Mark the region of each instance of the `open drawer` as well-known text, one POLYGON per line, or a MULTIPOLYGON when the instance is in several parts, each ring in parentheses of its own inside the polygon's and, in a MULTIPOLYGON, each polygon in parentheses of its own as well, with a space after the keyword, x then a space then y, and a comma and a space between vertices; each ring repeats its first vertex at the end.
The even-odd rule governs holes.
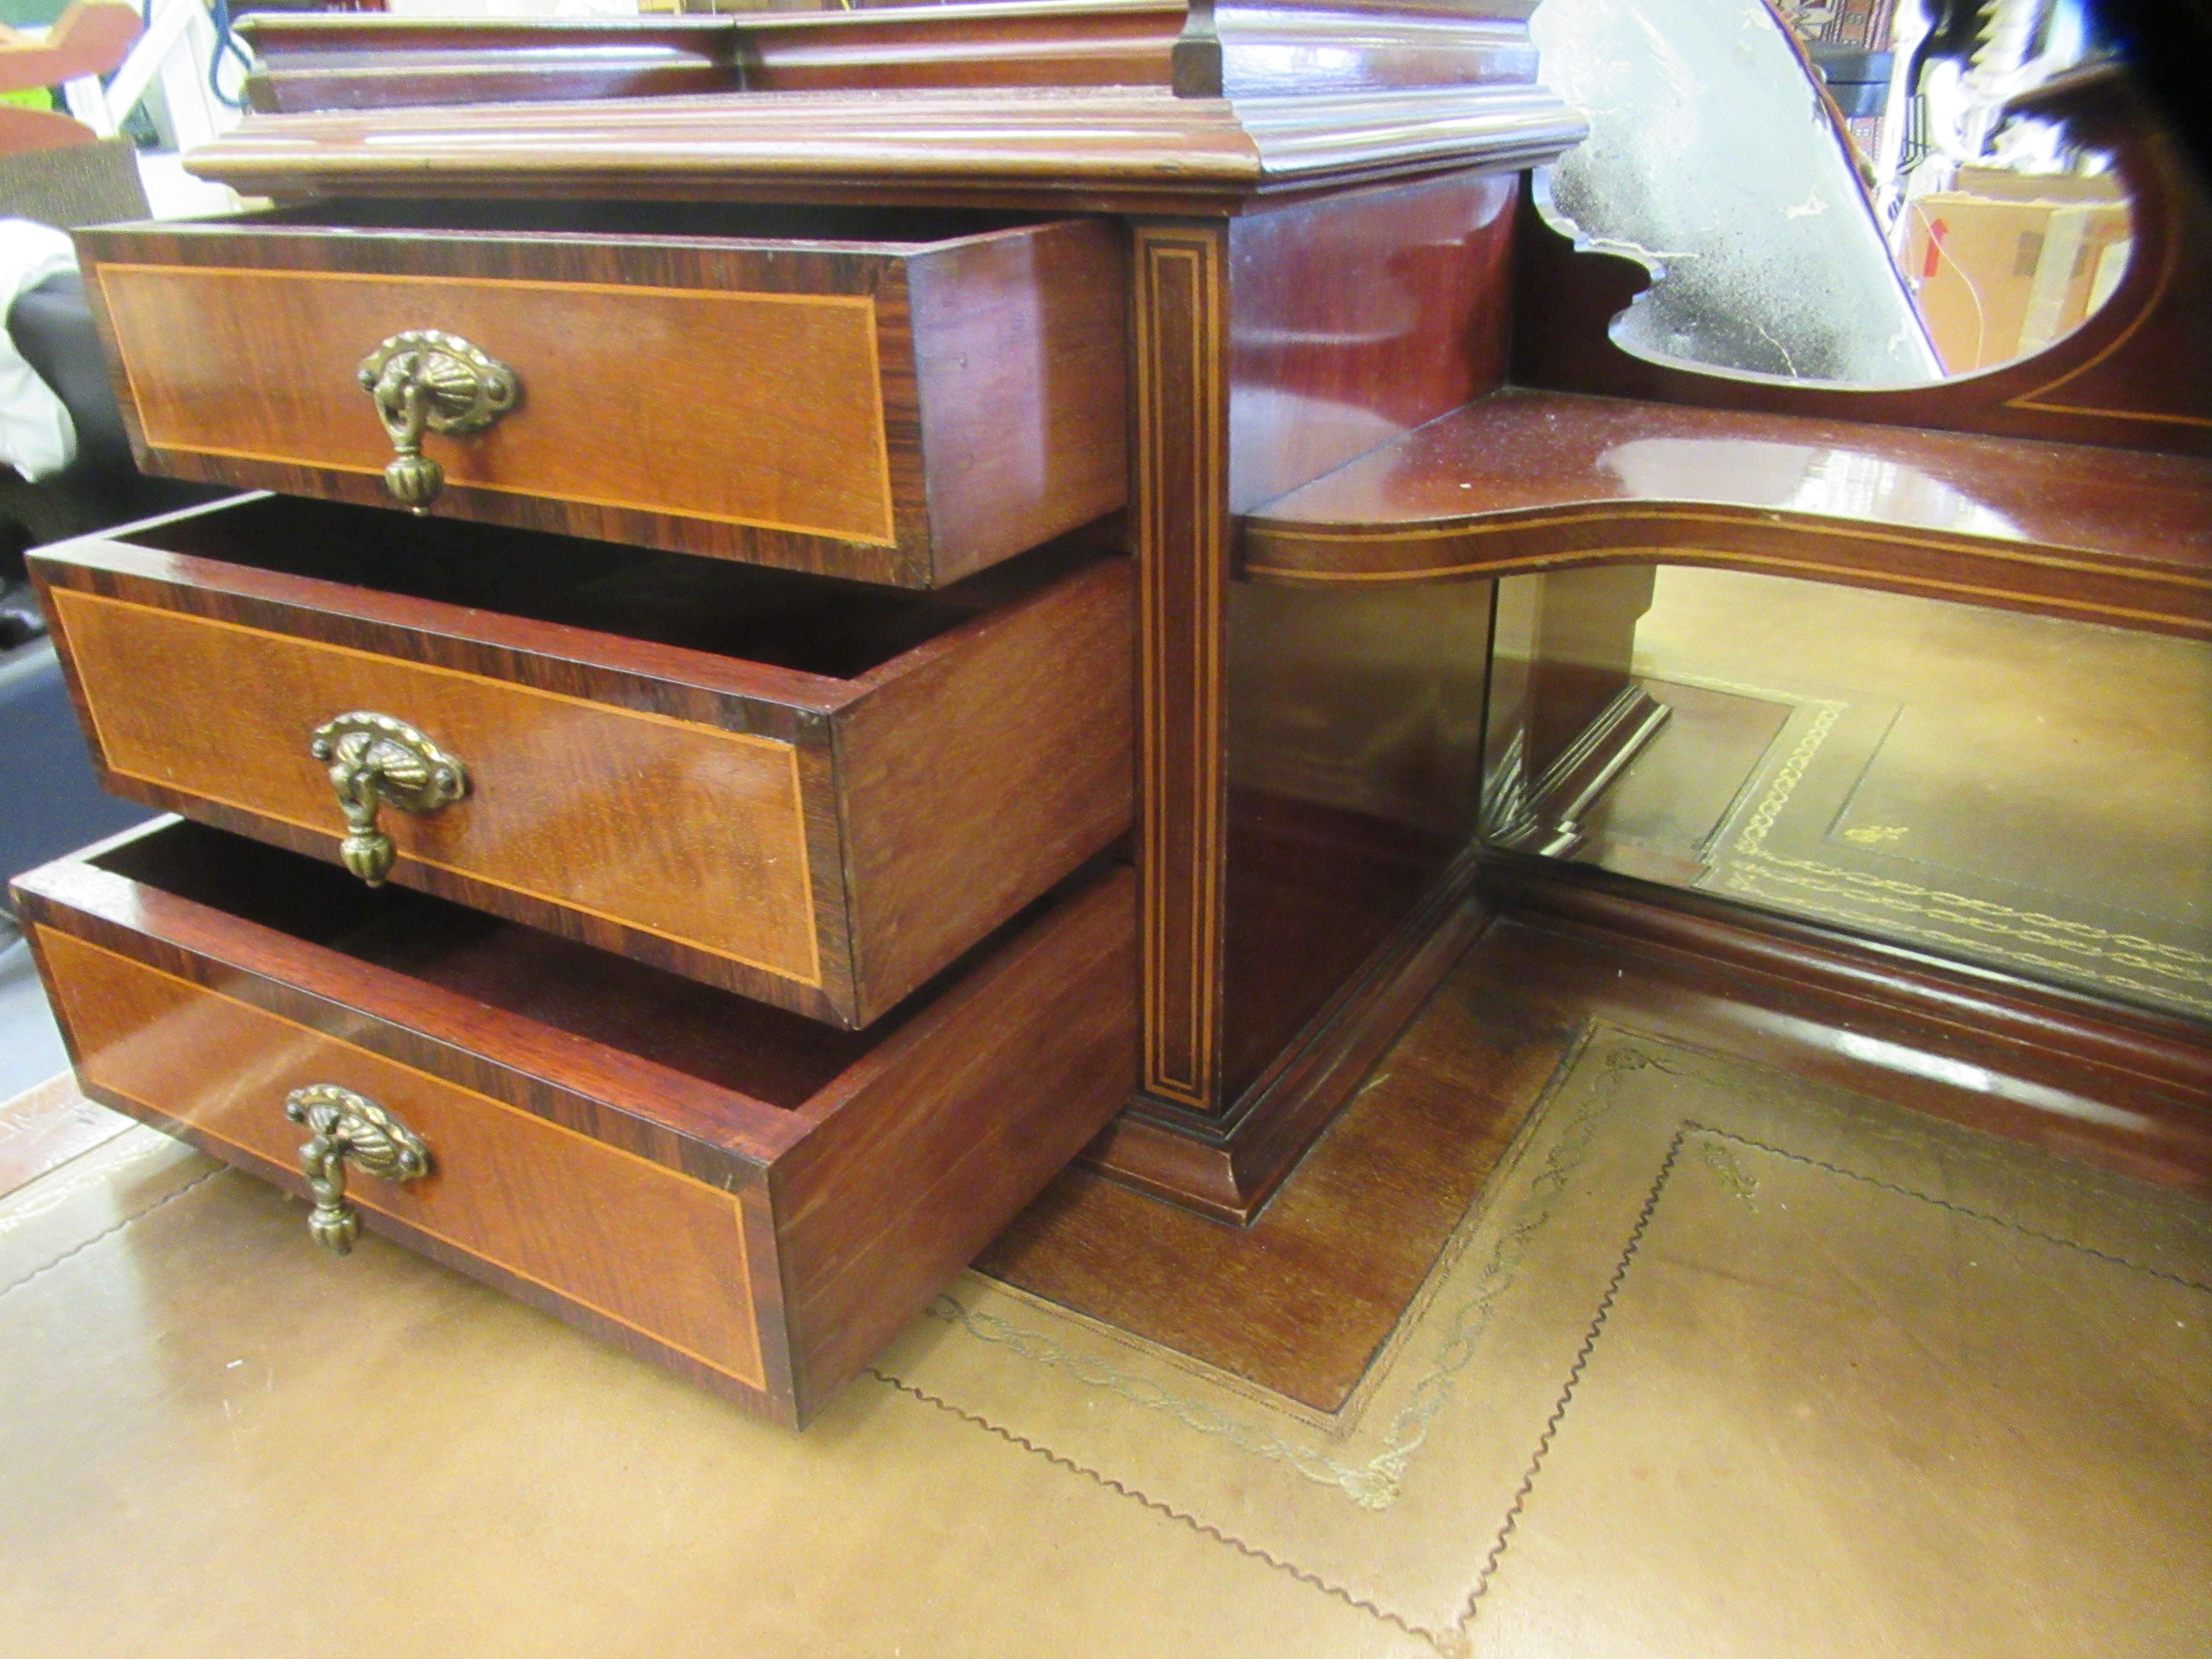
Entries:
POLYGON ((222 220, 122 226, 79 233, 79 246, 142 467, 158 473, 483 520, 915 587, 947 583, 1117 508, 1125 495, 1123 249, 1110 223, 945 210, 433 200, 324 204, 222 220))
POLYGON ((927 594, 641 550, 264 495, 40 550, 33 568, 102 781, 111 791, 632 957, 831 1023, 864 1026, 1123 832, 1131 811, 1129 561, 1079 537, 927 594))
POLYGON ((1125 868, 1091 873, 869 1034, 848 1034, 411 891, 366 890, 331 867, 188 823, 166 820, 21 878, 15 898, 86 1092, 295 1192, 309 1192, 302 1150, 319 1144, 316 1237, 339 1249, 364 1224, 695 1377, 769 1417, 802 1424, 984 1245, 1100 1127, 1125 1097, 1133 1057, 1132 878, 1125 868))

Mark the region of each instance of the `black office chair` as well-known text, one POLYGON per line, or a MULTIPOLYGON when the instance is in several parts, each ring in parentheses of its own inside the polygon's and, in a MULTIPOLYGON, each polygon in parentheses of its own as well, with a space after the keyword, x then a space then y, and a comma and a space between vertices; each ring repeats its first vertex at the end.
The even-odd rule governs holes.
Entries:
MULTIPOLYGON (((54 653, 27 580, 22 557, 27 548, 187 506, 223 493, 221 489, 144 477, 136 470, 79 276, 67 272, 21 296, 4 319, 17 349, 68 407, 78 434, 78 456, 64 472, 33 485, 0 465, 0 879, 145 818, 145 808, 106 796, 94 781, 54 653)), ((64 228, 146 216, 147 206, 130 149, 118 140, 0 157, 0 217, 30 218, 64 228)))

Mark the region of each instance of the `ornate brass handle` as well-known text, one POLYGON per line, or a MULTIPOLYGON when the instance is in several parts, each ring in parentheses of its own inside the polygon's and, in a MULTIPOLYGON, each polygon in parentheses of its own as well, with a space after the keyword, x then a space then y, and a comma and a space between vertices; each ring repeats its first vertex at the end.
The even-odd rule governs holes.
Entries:
POLYGON ((470 786, 465 765, 415 728, 389 716, 368 710, 342 714, 314 731, 310 747, 313 758, 328 765, 330 780, 348 822, 349 832, 340 848, 346 868, 372 887, 382 884, 396 856, 394 843, 378 826, 379 808, 386 804, 412 813, 431 812, 466 796, 470 786))
POLYGON ((285 1101, 286 1117, 309 1128, 312 1139, 300 1148, 301 1165, 314 1200, 308 1223, 312 1237, 335 1255, 348 1255, 359 1233, 359 1214, 345 1200, 345 1164, 349 1160, 365 1175, 395 1182, 420 1178, 429 1171, 430 1156, 427 1145, 376 1102, 336 1085, 313 1085, 291 1091, 285 1101))
POLYGON ((386 485, 393 497, 416 514, 423 514, 442 489, 443 467, 420 453, 425 431, 460 436, 486 429, 518 404, 521 387, 516 373, 462 337, 434 330, 409 331, 386 339, 359 363, 358 380, 370 394, 397 453, 384 472, 386 485))

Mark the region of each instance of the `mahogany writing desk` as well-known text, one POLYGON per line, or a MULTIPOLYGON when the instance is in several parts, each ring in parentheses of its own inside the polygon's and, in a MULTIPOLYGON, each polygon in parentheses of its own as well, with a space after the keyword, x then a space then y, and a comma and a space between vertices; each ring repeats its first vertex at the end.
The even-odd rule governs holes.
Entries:
MULTIPOLYGON (((1581 678, 1537 693, 1548 733, 1523 760, 1539 801, 1589 792, 1651 726, 1617 658, 1659 558, 1712 559, 2192 630, 2207 625, 2203 377, 2203 211, 2134 148, 2146 252, 2105 313, 2033 366, 1905 394, 1776 386, 1644 364, 1605 337, 1637 274, 1565 243, 1538 211, 1528 176, 1583 131, 1538 82, 1523 5, 1182 6, 1139 3, 589 25, 263 24, 258 117, 192 164, 278 207, 228 222, 113 228, 83 238, 125 406, 149 469, 280 493, 52 551, 40 564, 94 746, 112 787, 194 818, 28 878, 23 902, 88 1090, 311 1194, 327 1242, 361 1218, 787 1419, 802 1421, 1069 1158, 1231 1222, 1263 1203, 1494 906, 1475 848, 1497 576, 1575 570, 1547 624, 1595 641, 1581 678), (1624 427, 1725 445, 1778 441, 1888 454, 1984 495, 2058 480, 2002 533, 1920 521, 1891 501, 1777 505, 1723 487, 1595 490, 1592 458, 1624 427), (2196 539, 2148 538, 2084 483, 2104 464, 2196 539), (186 687, 142 678, 159 660, 191 665, 186 687)), ((2122 92, 2076 88, 2084 118, 2131 131, 2122 92)))

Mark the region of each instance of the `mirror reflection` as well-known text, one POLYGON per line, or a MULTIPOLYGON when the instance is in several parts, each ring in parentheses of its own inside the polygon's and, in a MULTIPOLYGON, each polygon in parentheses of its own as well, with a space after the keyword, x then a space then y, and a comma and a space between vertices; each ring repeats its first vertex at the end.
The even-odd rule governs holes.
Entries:
POLYGON ((1626 349, 1735 373, 1865 386, 1908 386, 1978 372, 2040 351, 2080 326, 2117 288, 2130 254, 2126 192, 2103 156, 2073 146, 2059 125, 2010 114, 2011 101, 2093 56, 2100 46, 2081 0, 1898 0, 1894 5, 1800 0, 1545 0, 1532 22, 1549 83, 1588 113, 1592 137, 1555 167, 1552 207, 1594 246, 1639 258, 1662 275, 1614 328, 1626 349))
POLYGON ((1638 573, 1638 591, 1626 592, 1620 571, 1512 579, 1501 585, 1488 823, 1494 841, 1880 935, 1923 949, 2194 1015, 2212 1014, 2212 643, 1779 577, 1673 567, 1638 573), (1665 722, 1579 817, 1534 826, 1516 763, 1554 763, 1549 732, 1601 689, 1628 684, 1667 708, 1665 722))

